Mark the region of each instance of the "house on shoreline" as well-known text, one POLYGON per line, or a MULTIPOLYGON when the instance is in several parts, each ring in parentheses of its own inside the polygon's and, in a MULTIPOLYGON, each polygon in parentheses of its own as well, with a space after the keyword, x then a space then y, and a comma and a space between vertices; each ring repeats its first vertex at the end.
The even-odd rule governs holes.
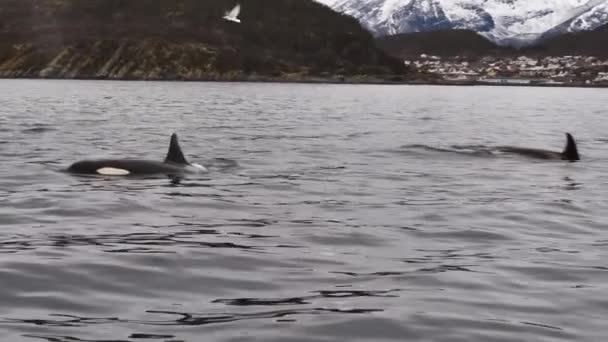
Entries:
POLYGON ((419 58, 403 61, 406 65, 421 73, 450 82, 476 82, 484 84, 523 85, 561 85, 574 84, 597 85, 608 85, 608 59, 603 60, 592 56, 552 56, 535 58, 527 56, 511 57, 500 57, 488 56, 473 60, 458 56, 447 58, 425 54, 421 54, 419 58))

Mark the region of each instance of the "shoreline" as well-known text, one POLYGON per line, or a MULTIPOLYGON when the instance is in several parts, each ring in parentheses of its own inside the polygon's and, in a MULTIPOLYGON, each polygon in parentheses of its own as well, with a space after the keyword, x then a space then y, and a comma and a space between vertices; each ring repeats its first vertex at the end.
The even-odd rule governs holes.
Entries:
POLYGON ((471 81, 442 81, 432 82, 428 81, 418 82, 414 81, 409 84, 424 85, 430 85, 453 86, 479 86, 502 87, 535 87, 558 88, 608 88, 608 84, 594 84, 572 83, 553 84, 541 83, 521 83, 517 84, 513 83, 495 83, 491 82, 471 81))
POLYGON ((509 83, 498 83, 474 81, 447 81, 443 80, 439 81, 419 80, 391 80, 378 77, 364 76, 360 76, 337 78, 311 77, 297 78, 265 77, 261 76, 241 77, 215 77, 196 79, 160 78, 114 78, 92 77, 75 77, 71 78, 59 77, 12 77, 0 76, 0 80, 56 80, 101 81, 132 82, 190 82, 247 83, 276 83, 299 84, 317 84, 370 85, 409 85, 414 86, 418 85, 437 86, 479 86, 502 87, 536 87, 559 88, 608 88, 608 84, 591 84, 569 83, 557 84, 535 83, 521 83, 517 84, 509 83))

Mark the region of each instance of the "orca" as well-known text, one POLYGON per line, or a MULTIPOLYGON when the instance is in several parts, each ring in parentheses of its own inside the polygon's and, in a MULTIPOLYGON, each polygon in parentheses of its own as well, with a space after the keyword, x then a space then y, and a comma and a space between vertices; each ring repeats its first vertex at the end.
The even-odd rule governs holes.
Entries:
POLYGON ((518 147, 506 146, 496 148, 501 152, 517 154, 532 158, 554 160, 561 160, 576 161, 580 160, 580 158, 575 140, 570 133, 566 133, 567 140, 565 148, 562 152, 558 152, 540 149, 518 147))
POLYGON ((204 166, 197 164, 192 164, 187 161, 180 147, 177 134, 173 133, 171 137, 170 144, 165 160, 162 162, 148 160, 132 159, 110 159, 84 160, 76 162, 68 167, 67 171, 71 173, 84 174, 92 174, 110 176, 149 175, 165 175, 171 178, 178 178, 187 173, 197 173, 206 171, 204 166))

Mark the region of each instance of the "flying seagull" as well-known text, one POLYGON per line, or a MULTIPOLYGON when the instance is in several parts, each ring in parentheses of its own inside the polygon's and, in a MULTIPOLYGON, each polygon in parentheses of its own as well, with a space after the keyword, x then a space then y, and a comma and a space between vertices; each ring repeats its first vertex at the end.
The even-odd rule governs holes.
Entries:
POLYGON ((239 20, 238 16, 240 12, 240 4, 237 4, 233 9, 227 12, 223 18, 223 19, 234 22, 239 23, 241 23, 240 18, 239 20))

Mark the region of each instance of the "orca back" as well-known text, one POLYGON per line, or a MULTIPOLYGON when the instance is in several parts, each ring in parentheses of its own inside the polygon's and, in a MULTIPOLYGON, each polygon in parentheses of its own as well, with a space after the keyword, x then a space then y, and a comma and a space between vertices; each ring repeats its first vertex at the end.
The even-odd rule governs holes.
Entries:
POLYGON ((580 160, 580 158, 575 140, 574 139, 570 133, 566 133, 567 138, 567 142, 565 147, 562 153, 562 159, 566 160, 575 161, 580 160))
POLYGON ((183 167, 175 164, 156 161, 131 159, 101 159, 97 160, 85 160, 79 161, 71 165, 67 170, 68 172, 84 174, 104 174, 103 170, 112 169, 114 175, 137 175, 164 174, 177 175, 183 173, 184 171, 183 167))
POLYGON ((189 164, 184 155, 179 144, 178 138, 176 133, 173 133, 171 137, 169 149, 164 162, 173 164, 182 165, 189 165, 189 164))

